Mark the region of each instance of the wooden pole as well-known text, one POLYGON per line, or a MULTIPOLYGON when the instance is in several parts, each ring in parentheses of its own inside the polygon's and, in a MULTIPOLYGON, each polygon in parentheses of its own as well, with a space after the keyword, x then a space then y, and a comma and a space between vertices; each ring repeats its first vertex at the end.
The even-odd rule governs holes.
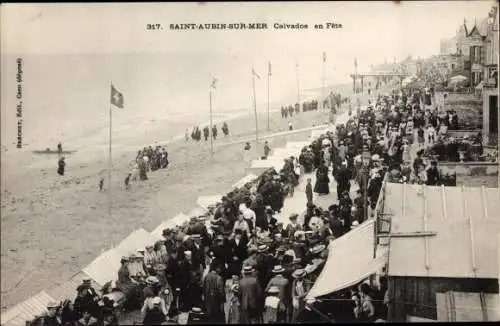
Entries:
POLYGON ((297 92, 297 97, 299 108, 299 113, 300 111, 301 106, 300 91, 299 72, 299 66, 297 62, 296 64, 296 74, 297 92))
POLYGON ((322 104, 324 112, 326 110, 325 101, 325 91, 326 87, 325 70, 325 58, 323 58, 322 63, 322 87, 323 85, 322 90, 322 104))
POLYGON ((259 143, 258 130, 258 121, 256 105, 256 100, 255 81, 255 73, 252 67, 252 79, 253 97, 254 114, 255 118, 255 127, 256 143, 259 143))
MULTIPOLYGON (((111 206, 112 197, 111 196, 111 191, 112 161, 112 106, 110 102, 109 105, 109 152, 108 173, 108 212, 111 218, 112 213, 111 206)), ((111 85, 110 90, 112 86, 112 85, 110 84, 111 85)))
POLYGON ((210 112, 209 110, 210 118, 210 134, 209 132, 210 138, 211 157, 213 159, 214 152, 213 147, 213 121, 212 96, 213 87, 211 85, 209 93, 209 106, 210 112))
POLYGON ((267 88, 267 130, 270 131, 270 121, 269 117, 270 107, 270 79, 271 73, 270 68, 270 64, 269 62, 268 69, 267 88))

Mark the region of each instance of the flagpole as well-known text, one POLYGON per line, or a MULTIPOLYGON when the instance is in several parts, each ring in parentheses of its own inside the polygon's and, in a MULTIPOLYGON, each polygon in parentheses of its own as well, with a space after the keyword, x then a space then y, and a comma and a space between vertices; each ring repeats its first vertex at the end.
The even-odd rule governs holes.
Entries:
MULTIPOLYGON (((111 174, 112 164, 112 109, 111 102, 109 102, 109 120, 110 118, 109 125, 109 152, 108 173, 108 212, 111 218, 112 211, 111 213, 111 178, 112 172, 111 174)), ((112 84, 110 82, 110 89, 112 88, 112 84)))
POLYGON ((299 109, 299 113, 300 111, 301 106, 300 99, 300 92, 299 75, 299 67, 297 62, 296 65, 296 74, 297 90, 297 94, 299 109))
POLYGON ((256 100, 255 81, 255 72, 253 68, 252 69, 252 79, 253 97, 253 101, 255 120, 255 126, 256 142, 259 143, 258 132, 258 121, 257 117, 256 100))
POLYGON ((323 111, 326 111, 325 102, 325 87, 326 89, 325 80, 325 68, 326 56, 325 52, 323 52, 322 69, 322 79, 323 83, 322 92, 322 99, 321 104, 322 102, 323 111))
POLYGON ((209 103, 210 109, 210 141, 211 153, 211 157, 212 159, 214 154, 213 147, 213 123, 212 116, 213 118, 212 109, 212 94, 213 88, 211 85, 209 93, 209 97, 210 105, 209 103))
POLYGON ((270 67, 270 61, 269 63, 268 68, 268 72, 267 89, 267 128, 268 132, 270 129, 269 112, 269 105, 270 105, 269 101, 270 95, 270 78, 271 74, 270 67))

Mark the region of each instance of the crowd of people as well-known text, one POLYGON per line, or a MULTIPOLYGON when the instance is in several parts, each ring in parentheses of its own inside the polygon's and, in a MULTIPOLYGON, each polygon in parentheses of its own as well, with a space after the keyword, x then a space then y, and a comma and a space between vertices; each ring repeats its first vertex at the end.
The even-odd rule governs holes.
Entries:
POLYGON ((137 180, 138 178, 142 181, 148 179, 148 173, 161 169, 167 168, 169 164, 168 155, 166 148, 161 146, 156 146, 154 149, 151 145, 148 147, 144 147, 143 150, 139 150, 135 160, 135 164, 133 169, 133 173, 129 174, 125 180, 125 187, 128 188, 129 186, 129 182, 137 180))
MULTIPOLYGON (((185 136, 185 141, 189 141, 189 138, 197 142, 201 141, 203 132, 203 137, 205 141, 208 141, 211 136, 213 140, 217 140, 218 130, 217 125, 213 124, 211 128, 209 126, 205 126, 202 131, 199 126, 194 126, 190 134, 189 129, 186 129, 185 136)), ((223 122, 222 127, 221 125, 221 130, 224 136, 225 137, 229 136, 229 128, 227 122, 223 122)))
MULTIPOLYGON (((415 133, 420 139, 419 129, 433 125, 433 111, 422 127, 417 121, 427 110, 416 97, 401 90, 390 95, 379 96, 342 124, 327 132, 302 149, 298 158, 292 157, 286 159, 280 172, 271 169, 263 173, 255 180, 230 192, 204 214, 193 217, 187 223, 163 231, 164 239, 122 258, 116 282, 108 282, 98 293, 87 279, 78 288, 76 301, 49 305, 49 315, 37 319, 45 321, 43 325, 88 325, 95 323, 109 325, 118 323, 119 312, 124 310, 141 310, 141 323, 150 325, 174 323, 181 312, 189 312, 188 324, 213 323, 279 323, 309 321, 318 321, 318 316, 305 299, 326 261, 329 243, 374 216, 384 178, 389 182, 424 183, 428 185, 453 185, 453 176, 442 176, 433 157, 428 159, 425 148, 419 150, 414 158, 411 152, 415 133), (276 218, 282 211, 286 196, 293 196, 295 188, 303 176, 307 176, 305 213, 290 215, 286 224, 276 218), (337 198, 325 209, 315 204, 315 197, 330 194, 330 178, 335 179, 337 198), (312 172, 317 178, 312 184, 312 172)), ((383 276, 377 284, 363 282, 332 295, 332 304, 318 303, 318 309, 326 309, 335 321, 376 321, 387 317, 387 283, 383 276)), ((168 166, 167 152, 159 148, 154 151, 150 148, 139 153, 138 158, 159 168, 168 166)))

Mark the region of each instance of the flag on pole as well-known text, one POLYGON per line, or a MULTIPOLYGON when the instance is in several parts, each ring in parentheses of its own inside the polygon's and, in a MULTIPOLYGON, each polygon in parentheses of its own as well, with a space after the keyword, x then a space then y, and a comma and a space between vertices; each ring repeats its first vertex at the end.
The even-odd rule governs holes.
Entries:
POLYGON ((358 66, 357 62, 357 58, 354 58, 354 66, 357 67, 358 66))
POLYGON ((326 52, 323 52, 323 62, 326 62, 327 57, 326 52))
POLYGON ((213 77, 212 78, 212 82, 210 87, 213 89, 216 89, 216 84, 218 80, 217 78, 213 77))
POLYGON ((110 103, 119 108, 124 108, 124 98, 122 94, 114 88, 114 87, 111 83, 111 94, 110 103))
POLYGON ((252 74, 259 79, 260 79, 260 76, 256 73, 254 69, 252 67, 252 74))
POLYGON ((271 62, 269 62, 268 67, 268 75, 271 76, 272 76, 271 67, 271 62))

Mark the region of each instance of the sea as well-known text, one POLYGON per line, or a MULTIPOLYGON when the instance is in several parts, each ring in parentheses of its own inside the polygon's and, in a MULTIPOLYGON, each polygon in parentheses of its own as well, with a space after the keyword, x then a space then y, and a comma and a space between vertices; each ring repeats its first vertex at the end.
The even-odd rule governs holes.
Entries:
MULTIPOLYGON (((176 53, 131 53, 127 54, 55 54, 1 55, 1 117, 2 175, 12 173, 5 170, 14 167, 20 169, 37 165, 37 158, 31 154, 33 150, 55 149, 58 142, 62 142, 64 149, 75 150, 83 158, 89 151, 102 153, 105 158, 109 141, 110 109, 112 116, 112 132, 113 148, 137 150, 156 141, 167 142, 184 137, 185 130, 196 125, 202 126, 208 124, 210 113, 210 84, 216 79, 215 88, 212 92, 212 109, 214 122, 222 122, 238 116, 253 114, 253 102, 252 67, 255 72, 255 93, 258 112, 266 112, 268 81, 269 77, 269 100, 271 110, 277 110, 282 105, 294 104, 298 100, 299 88, 301 101, 317 98, 323 94, 321 65, 302 65, 299 71, 291 59, 279 58, 271 63, 271 73, 268 77, 269 63, 261 60, 259 64, 244 54, 176 53), (124 96, 124 109, 110 106, 110 90, 111 84, 124 96), (161 130, 162 139, 151 139, 150 143, 144 143, 146 133, 161 130), (18 126, 17 105, 22 100, 22 125, 18 126), (22 149, 16 148, 18 132, 22 134, 22 149), (17 98, 19 85, 22 89, 21 98, 17 98), (20 74, 22 81, 17 80, 20 74)), ((330 78, 328 89, 347 90, 350 86, 345 80, 336 84, 334 79, 330 78)))

